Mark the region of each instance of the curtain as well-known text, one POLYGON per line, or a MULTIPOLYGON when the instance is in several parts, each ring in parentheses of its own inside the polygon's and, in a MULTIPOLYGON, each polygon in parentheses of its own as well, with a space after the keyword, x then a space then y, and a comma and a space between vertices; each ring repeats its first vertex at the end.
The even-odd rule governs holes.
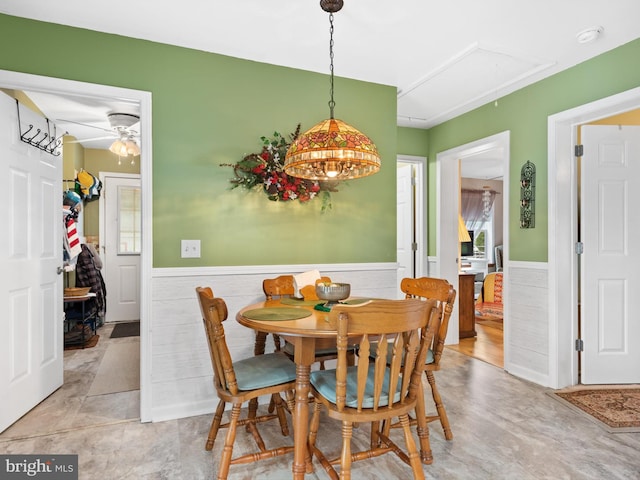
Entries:
POLYGON ((461 213, 468 230, 481 230, 486 222, 490 217, 497 192, 485 189, 480 190, 468 189, 462 189, 461 194, 461 213))

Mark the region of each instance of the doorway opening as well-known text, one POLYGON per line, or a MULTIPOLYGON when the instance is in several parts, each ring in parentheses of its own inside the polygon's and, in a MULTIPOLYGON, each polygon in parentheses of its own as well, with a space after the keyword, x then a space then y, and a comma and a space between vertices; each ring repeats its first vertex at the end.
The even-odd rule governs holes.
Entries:
POLYGON ((637 250, 630 245, 639 234, 640 224, 634 215, 629 215, 637 201, 636 195, 638 174, 637 167, 640 161, 640 108, 578 126, 579 153, 577 174, 578 194, 578 240, 583 246, 579 264, 578 287, 578 327, 582 348, 578 353, 578 383, 588 384, 639 383, 640 379, 635 367, 640 359, 640 351, 630 339, 637 338, 640 331, 640 321, 636 320, 639 304, 629 292, 637 291, 634 269, 639 260, 637 250))
MULTIPOLYGON (((152 204, 151 189, 152 182, 151 173, 152 158, 151 153, 151 96, 150 92, 87 83, 0 70, 0 87, 20 91, 34 91, 63 96, 74 95, 80 97, 110 99, 127 99, 140 104, 141 147, 140 164, 142 195, 142 208, 141 212, 142 226, 145 233, 142 239, 140 278, 140 418, 143 422, 151 421, 151 393, 150 388, 150 340, 149 335, 150 327, 147 313, 150 309, 150 290, 152 247, 151 208, 152 204)), ((55 327, 62 338, 62 324, 55 327)), ((57 354, 62 355, 62 341, 57 354)), ((59 184, 62 193, 62 177, 59 184)), ((60 252, 60 265, 62 262, 62 252, 60 252)))
MULTIPOLYGON (((502 174, 504 178, 509 178, 509 132, 507 131, 439 153, 437 157, 437 220, 438 231, 437 246, 437 259, 438 275, 448 280, 460 292, 459 278, 461 271, 461 264, 458 255, 459 239, 458 235, 459 201, 450 201, 460 198, 461 186, 460 164, 484 158, 498 159, 503 168, 502 174)), ((461 295, 457 295, 458 308, 454 308, 446 340, 447 345, 459 344, 460 325, 459 310, 460 301, 473 302, 473 298, 461 299, 461 295)), ((504 221, 502 226, 503 260, 503 285, 507 287, 508 263, 508 222, 504 221)), ((508 205, 509 191, 508 182, 504 182, 501 198, 503 219, 509 219, 508 205)), ((503 351, 504 365, 508 363, 508 316, 505 315, 503 332, 504 344, 503 351)), ((508 312, 508 293, 506 287, 503 299, 504 311, 508 312)), ((474 296, 474 290, 466 294, 474 296)))
POLYGON ((548 174, 549 196, 548 222, 549 228, 548 244, 549 248, 548 262, 549 296, 549 387, 556 389, 578 384, 579 372, 578 352, 574 349, 575 341, 579 335, 578 327, 579 297, 579 258, 578 254, 568 255, 564 252, 575 251, 575 245, 578 239, 578 202, 577 163, 573 154, 578 136, 578 125, 588 123, 640 108, 640 87, 587 104, 550 116, 548 120, 549 153, 548 174))

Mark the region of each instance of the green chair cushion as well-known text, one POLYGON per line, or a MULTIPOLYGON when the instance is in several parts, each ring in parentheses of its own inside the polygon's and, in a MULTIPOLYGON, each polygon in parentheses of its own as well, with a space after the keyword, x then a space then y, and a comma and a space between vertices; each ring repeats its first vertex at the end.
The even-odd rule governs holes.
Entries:
MULTIPOLYGON (((316 390, 332 403, 337 403, 336 396, 336 372, 334 368, 330 370, 320 370, 311 372, 310 378, 310 382, 316 390)), ((357 366, 352 366, 347 368, 347 383, 346 406, 353 408, 357 408, 357 366)), ((374 365, 370 365, 369 369, 367 382, 365 390, 365 397, 363 401, 363 408, 373 408, 374 404, 373 399, 373 385, 374 365)), ((380 399, 379 406, 384 406, 388 404, 388 396, 383 393, 388 390, 389 380, 388 368, 384 380, 383 392, 380 399)), ((394 402, 400 401, 400 392, 396 392, 394 396, 394 402)), ((398 386, 399 388, 401 379, 398 380, 398 386)))
POLYGON ((296 371, 295 364, 289 358, 282 354, 276 353, 271 353, 248 358, 234 363, 234 369, 239 390, 252 390, 294 381, 296 377, 296 371))

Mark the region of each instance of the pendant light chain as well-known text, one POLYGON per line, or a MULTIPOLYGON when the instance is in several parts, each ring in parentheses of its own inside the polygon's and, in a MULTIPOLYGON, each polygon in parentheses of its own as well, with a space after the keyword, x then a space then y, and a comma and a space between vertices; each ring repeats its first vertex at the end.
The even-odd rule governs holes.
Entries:
POLYGON ((330 100, 328 104, 330 108, 330 118, 334 120, 334 109, 335 105, 334 96, 334 66, 333 61, 334 57, 333 48, 334 43, 333 36, 334 29, 333 22, 333 13, 330 13, 329 17, 330 23, 330 80, 330 100))
POLYGON ((330 27, 330 41, 329 45, 330 61, 330 118, 322 121, 296 137, 285 154, 284 172, 290 176, 320 182, 331 182, 354 179, 375 174, 380 170, 380 156, 375 145, 370 138, 349 124, 334 118, 335 101, 334 96, 334 13, 340 11, 345 0, 320 0, 320 5, 323 11, 329 13, 330 27))

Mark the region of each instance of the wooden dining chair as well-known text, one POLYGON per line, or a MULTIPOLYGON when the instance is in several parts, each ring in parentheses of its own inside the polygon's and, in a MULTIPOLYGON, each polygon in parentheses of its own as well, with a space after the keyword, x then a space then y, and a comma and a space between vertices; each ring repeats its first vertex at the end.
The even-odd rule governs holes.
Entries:
POLYGON ((414 479, 424 479, 421 461, 411 432, 409 413, 414 411, 418 397, 422 395, 421 377, 429 346, 436 327, 428 322, 435 305, 435 301, 407 300, 375 300, 358 306, 340 305, 334 306, 329 315, 329 322, 337 328, 337 369, 312 371, 310 376, 311 392, 316 402, 310 426, 308 444, 311 456, 316 456, 332 479, 351 479, 351 463, 369 459, 392 452, 411 467, 414 479), (341 421, 342 449, 340 456, 330 459, 316 445, 320 423, 320 413, 324 407, 331 419, 341 421), (354 423, 371 425, 369 446, 365 451, 352 452, 351 443, 354 423), (406 449, 402 450, 389 436, 391 419, 398 417, 402 426, 406 449), (349 345, 356 338, 360 339, 356 365, 348 366, 349 345), (334 466, 340 464, 340 476, 334 466))
MULTIPOLYGON (((226 479, 231 465, 248 463, 293 452, 293 445, 281 446, 267 450, 256 424, 278 418, 283 436, 289 435, 289 431, 284 407, 280 393, 292 392, 295 387, 296 371, 295 366, 284 354, 277 352, 249 358, 233 362, 227 346, 222 322, 226 320, 228 313, 226 304, 223 299, 214 297, 210 287, 198 287, 196 290, 202 314, 214 374, 213 379, 219 402, 215 412, 206 443, 205 450, 212 450, 220 428, 228 428, 218 470, 218 479, 226 479), (270 395, 276 406, 277 413, 259 416, 250 408, 246 418, 239 418, 243 404, 264 395, 270 395), (231 458, 236 437, 237 427, 243 425, 250 432, 258 447, 258 451, 231 458), (226 403, 232 404, 228 423, 222 424, 222 419, 226 403)), ((287 395, 288 410, 292 411, 294 404, 293 395, 287 395)))
MULTIPOLYGON (((265 279, 263 282, 263 290, 267 301, 277 298, 293 297, 295 290, 294 275, 283 275, 272 279, 265 279)), ((325 368, 325 361, 336 359, 336 353, 334 345, 324 349, 321 344, 316 351, 316 361, 320 363, 321 370, 325 368)), ((292 359, 295 353, 293 345, 286 342, 282 345, 278 336, 273 334, 276 350, 281 350, 292 359)), ((256 332, 256 345, 254 350, 257 355, 261 348, 263 353, 266 343, 266 334, 262 332, 256 332)), ((315 282, 329 283, 332 281, 329 277, 323 276, 315 282)), ((311 291, 305 287, 303 287, 309 296, 311 291)), ((315 294, 315 285, 313 288, 315 294)))
MULTIPOLYGON (((295 291, 294 286, 294 280, 293 275, 282 275, 277 277, 263 280, 263 290, 266 300, 269 301, 274 299, 292 297, 295 291)), ((264 353, 266 346, 266 342, 267 334, 264 332, 256 332, 256 343, 254 349, 254 354, 258 355, 264 353)), ((274 350, 280 352, 282 345, 279 335, 273 334, 274 350)))
MULTIPOLYGON (((452 440, 453 436, 445 408, 437 387, 434 372, 440 370, 440 363, 444 348, 444 344, 447 333, 449 321, 455 303, 456 292, 452 285, 445 279, 426 277, 419 278, 405 278, 401 280, 401 289, 405 294, 407 298, 416 298, 436 300, 436 313, 433 317, 435 332, 428 354, 424 370, 438 415, 425 415, 427 422, 439 420, 444 431, 446 440, 452 440)), ((430 456, 430 452, 422 452, 423 456, 423 462, 430 463, 429 459, 424 457, 425 455, 430 456)), ((419 410, 425 410, 419 405, 419 410)))

